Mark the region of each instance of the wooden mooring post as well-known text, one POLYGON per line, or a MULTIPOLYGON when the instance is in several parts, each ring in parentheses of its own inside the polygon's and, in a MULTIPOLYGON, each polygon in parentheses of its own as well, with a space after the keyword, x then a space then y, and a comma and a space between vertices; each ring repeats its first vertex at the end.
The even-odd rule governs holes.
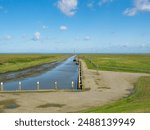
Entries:
POLYGON ((0 90, 3 91, 4 90, 4 86, 3 82, 1 82, 0 87, 1 87, 0 90))
POLYGON ((55 89, 58 89, 58 85, 56 80, 54 83, 55 85, 55 89))
POLYGON ((21 91, 22 89, 22 85, 21 87, 22 84, 19 80, 18 86, 19 84, 18 90, 21 91))
POLYGON ((37 90, 41 89, 40 88, 40 82, 38 80, 37 85, 37 90))
POLYGON ((71 82, 72 86, 72 89, 74 89, 74 81, 71 82))

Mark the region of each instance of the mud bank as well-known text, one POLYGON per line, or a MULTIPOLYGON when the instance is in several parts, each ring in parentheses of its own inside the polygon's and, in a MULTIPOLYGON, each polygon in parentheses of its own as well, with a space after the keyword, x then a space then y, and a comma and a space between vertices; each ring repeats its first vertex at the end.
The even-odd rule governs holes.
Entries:
POLYGON ((12 81, 13 80, 24 78, 32 76, 39 75, 49 70, 54 68, 58 65, 62 63, 64 61, 55 61, 48 63, 39 65, 25 69, 14 72, 9 72, 1 74, 0 75, 0 82, 12 81))

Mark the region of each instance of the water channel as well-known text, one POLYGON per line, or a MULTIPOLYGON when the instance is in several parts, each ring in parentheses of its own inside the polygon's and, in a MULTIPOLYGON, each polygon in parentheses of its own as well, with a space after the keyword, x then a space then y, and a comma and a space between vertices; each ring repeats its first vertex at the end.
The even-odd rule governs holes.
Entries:
POLYGON ((48 89, 73 89, 71 88, 77 89, 78 69, 78 65, 72 60, 76 57, 74 55, 66 60, 52 68, 51 68, 45 72, 42 73, 38 75, 31 76, 24 78, 14 80, 5 82, 3 85, 3 91, 14 91, 19 89, 23 90, 27 90, 48 89))

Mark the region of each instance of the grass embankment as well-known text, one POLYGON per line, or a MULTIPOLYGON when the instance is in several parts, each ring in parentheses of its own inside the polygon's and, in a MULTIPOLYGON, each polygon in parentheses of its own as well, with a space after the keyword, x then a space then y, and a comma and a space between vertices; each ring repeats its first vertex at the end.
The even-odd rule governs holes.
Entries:
POLYGON ((12 71, 16 71, 28 68, 39 65, 46 63, 50 63, 50 62, 63 60, 68 57, 69 57, 69 55, 55 54, 0 54, 0 73, 10 72, 12 71))
POLYGON ((141 77, 135 85, 134 91, 133 92, 129 97, 125 98, 113 103, 99 107, 92 108, 84 111, 85 112, 103 113, 109 113, 132 112, 150 112, 150 77, 141 77))
POLYGON ((139 72, 150 73, 150 54, 86 54, 84 55, 80 55, 80 56, 86 63, 89 69, 96 69, 101 70, 116 71, 133 72, 139 72))

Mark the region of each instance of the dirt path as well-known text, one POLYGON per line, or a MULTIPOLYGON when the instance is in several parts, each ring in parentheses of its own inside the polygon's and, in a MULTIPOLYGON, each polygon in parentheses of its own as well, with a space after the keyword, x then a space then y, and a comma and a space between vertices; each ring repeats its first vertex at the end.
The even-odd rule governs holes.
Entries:
MULTIPOLYGON (((27 93, 7 94, 1 93, 0 96, 0 102, 7 99, 15 99, 17 104, 21 106, 14 109, 5 109, 4 112, 77 112, 91 107, 103 105, 110 102, 117 100, 128 95, 133 87, 133 83, 135 83, 140 76, 147 76, 150 74, 132 73, 117 72, 105 71, 99 71, 91 70, 87 69, 86 65, 82 60, 83 81, 85 89, 86 88, 90 88, 90 90, 83 92, 65 92, 61 91, 55 92, 33 93, 27 93)), ((4 106, 0 105, 1 109, 4 106)))

